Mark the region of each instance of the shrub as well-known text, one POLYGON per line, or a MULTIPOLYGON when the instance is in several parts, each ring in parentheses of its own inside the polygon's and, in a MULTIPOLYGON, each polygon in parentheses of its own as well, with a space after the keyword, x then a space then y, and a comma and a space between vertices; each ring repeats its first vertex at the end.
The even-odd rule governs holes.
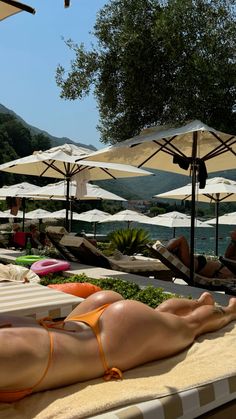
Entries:
POLYGON ((61 283, 70 282, 90 282, 90 283, 98 286, 104 290, 112 290, 117 292, 121 294, 125 299, 129 299, 136 300, 148 305, 153 308, 157 307, 160 303, 170 298, 177 297, 181 297, 175 294, 165 293, 162 288, 154 288, 153 286, 149 286, 142 290, 136 283, 114 278, 103 278, 97 279, 86 277, 88 276, 84 274, 76 275, 69 277, 64 277, 57 274, 52 274, 41 278, 40 284, 44 285, 61 283))
POLYGON ((111 243, 111 249, 117 249, 124 254, 128 255, 132 255, 136 253, 141 252, 149 241, 149 234, 145 230, 141 229, 131 228, 123 229, 117 230, 109 234, 109 239, 111 243))

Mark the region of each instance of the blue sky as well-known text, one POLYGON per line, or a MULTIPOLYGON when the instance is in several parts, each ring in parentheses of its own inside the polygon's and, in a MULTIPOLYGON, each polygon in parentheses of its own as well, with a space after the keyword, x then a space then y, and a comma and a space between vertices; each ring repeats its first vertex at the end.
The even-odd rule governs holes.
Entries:
POLYGON ((37 9, 35 16, 23 11, 0 22, 0 54, 1 58, 0 75, 0 103, 15 112, 30 124, 44 130, 58 137, 66 136, 75 141, 93 145, 98 149, 105 146, 99 141, 99 133, 96 128, 99 117, 95 101, 92 95, 84 100, 68 101, 59 98, 60 91, 55 82, 55 70, 59 63, 68 68, 73 55, 64 44, 62 37, 66 39, 70 38, 77 43, 83 42, 88 48, 93 39, 90 33, 93 29, 97 13, 107 2, 103 0, 71 0, 70 8, 64 8, 64 0, 25 0, 23 2, 37 9))

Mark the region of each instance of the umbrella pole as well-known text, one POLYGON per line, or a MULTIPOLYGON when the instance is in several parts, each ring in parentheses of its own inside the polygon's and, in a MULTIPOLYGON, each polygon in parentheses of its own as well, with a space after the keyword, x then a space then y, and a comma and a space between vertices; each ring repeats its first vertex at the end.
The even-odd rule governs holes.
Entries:
POLYGON ((196 172, 197 166, 196 162, 197 140, 197 133, 195 130, 193 133, 193 139, 192 160, 192 198, 191 219, 191 229, 190 250, 190 280, 193 285, 194 285, 194 244, 195 234, 194 230, 195 222, 195 199, 196 179, 196 172))
POLYGON ((71 232, 72 228, 73 215, 72 208, 72 202, 70 199, 70 217, 69 228, 69 232, 71 232))
POLYGON ((66 212, 65 227, 68 232, 69 230, 69 204, 70 206, 69 197, 70 182, 70 178, 67 178, 66 181, 66 212))
POLYGON ((216 219, 215 232, 215 242, 216 240, 215 247, 215 255, 218 256, 218 240, 219 232, 218 227, 220 226, 218 226, 219 210, 219 199, 217 199, 215 205, 215 215, 216 219))
POLYGON ((94 238, 96 238, 96 228, 97 224, 98 223, 94 222, 94 238))
POLYGON ((22 226, 22 230, 24 233, 25 227, 25 215, 26 205, 25 200, 27 199, 23 197, 22 200, 22 207, 23 213, 22 226))

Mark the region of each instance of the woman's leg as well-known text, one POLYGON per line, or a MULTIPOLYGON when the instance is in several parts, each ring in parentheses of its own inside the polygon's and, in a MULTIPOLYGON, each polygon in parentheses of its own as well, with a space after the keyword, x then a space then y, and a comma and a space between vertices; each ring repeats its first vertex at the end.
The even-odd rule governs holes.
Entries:
POLYGON ((203 306, 194 311, 188 316, 184 317, 190 326, 194 331, 196 337, 202 334, 215 331, 225 326, 232 321, 236 319, 236 298, 231 298, 227 307, 211 306, 203 306))
POLYGON ((67 319, 76 315, 86 313, 95 309, 105 304, 109 304, 113 303, 117 301, 123 300, 123 298, 119 293, 112 291, 98 291, 88 297, 77 306, 66 318, 67 319))
POLYGON ((197 300, 193 300, 181 298, 172 298, 163 302, 163 303, 158 306, 155 310, 156 310, 163 313, 165 312, 174 314, 180 316, 184 316, 190 313, 203 305, 214 305, 214 300, 212 296, 209 292, 204 292, 197 300))
POLYGON ((135 301, 122 301, 114 303, 106 309, 101 317, 102 342, 108 365, 110 367, 116 366, 122 370, 126 370, 153 360, 156 360, 176 354, 191 345, 196 337, 204 333, 212 332, 221 328, 233 320, 236 320, 236 298, 230 300, 230 304, 223 309, 210 305, 203 305, 197 308, 186 316, 182 317, 172 314, 159 312, 135 301))

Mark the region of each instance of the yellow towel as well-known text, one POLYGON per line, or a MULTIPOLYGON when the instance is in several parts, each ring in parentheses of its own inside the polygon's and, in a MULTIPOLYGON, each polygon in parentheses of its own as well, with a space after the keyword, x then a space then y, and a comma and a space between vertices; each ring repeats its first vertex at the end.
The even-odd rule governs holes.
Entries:
POLYGON ((27 418, 42 419, 72 419, 85 418, 102 412, 129 404, 157 398, 168 394, 172 394, 227 377, 236 376, 236 321, 216 332, 206 334, 198 338, 191 347, 175 356, 147 364, 124 373, 124 380, 105 382, 101 379, 93 380, 55 390, 34 394, 12 405, 0 404, 0 419, 23 419, 27 418))

